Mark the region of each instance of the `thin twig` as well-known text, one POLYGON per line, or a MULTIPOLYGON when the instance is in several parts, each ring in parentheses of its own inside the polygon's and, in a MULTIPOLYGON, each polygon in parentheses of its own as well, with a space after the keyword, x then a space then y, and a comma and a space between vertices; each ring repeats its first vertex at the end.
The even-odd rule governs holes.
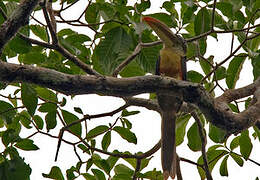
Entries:
POLYGON ((180 161, 180 159, 178 155, 177 154, 176 168, 176 175, 178 180, 183 180, 181 172, 180 161))
POLYGON ((136 166, 133 177, 132 179, 135 180, 137 179, 137 174, 140 170, 141 166, 141 161, 143 160, 139 159, 136 159, 136 166))
POLYGON ((215 19, 215 14, 216 4, 217 0, 214 0, 213 5, 212 13, 211 22, 211 31, 214 31, 215 19))
POLYGON ((58 40, 54 27, 55 29, 54 24, 55 23, 52 23, 49 17, 49 16, 48 12, 46 8, 47 5, 46 2, 47 4, 46 0, 45 0, 43 5, 42 6, 43 13, 45 18, 45 20, 49 29, 52 39, 52 44, 56 45, 58 42, 58 40))
POLYGON ((206 139, 204 131, 204 129, 200 120, 198 116, 194 110, 192 113, 191 111, 191 114, 197 123, 198 127, 199 134, 201 139, 202 149, 202 155, 204 163, 205 171, 206 176, 208 180, 213 180, 209 167, 207 156, 206 149, 206 139))
POLYGON ((203 169, 205 169, 203 165, 197 163, 185 158, 181 157, 178 158, 180 158, 180 162, 181 161, 195 165, 203 169))

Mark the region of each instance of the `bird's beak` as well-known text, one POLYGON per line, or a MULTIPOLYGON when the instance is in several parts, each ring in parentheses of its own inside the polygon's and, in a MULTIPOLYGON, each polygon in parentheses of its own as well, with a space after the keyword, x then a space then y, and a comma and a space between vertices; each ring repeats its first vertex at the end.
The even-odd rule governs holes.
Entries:
POLYGON ((154 18, 147 16, 145 17, 143 17, 142 20, 146 22, 159 37, 162 41, 165 46, 168 47, 173 47, 183 51, 184 54, 186 50, 185 47, 184 41, 180 36, 173 34, 173 33, 167 25, 160 21, 154 18))

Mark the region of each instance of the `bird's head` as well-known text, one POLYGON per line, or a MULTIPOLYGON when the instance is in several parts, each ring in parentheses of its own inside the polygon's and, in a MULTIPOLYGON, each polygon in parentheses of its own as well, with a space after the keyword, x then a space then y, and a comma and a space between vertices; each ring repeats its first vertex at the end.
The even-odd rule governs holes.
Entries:
POLYGON ((176 51, 178 51, 183 57, 186 53, 187 45, 186 46, 186 41, 180 36, 173 33, 167 25, 160 21, 154 18, 147 16, 145 17, 143 17, 142 20, 146 22, 159 37, 162 41, 165 48, 172 48, 176 51))

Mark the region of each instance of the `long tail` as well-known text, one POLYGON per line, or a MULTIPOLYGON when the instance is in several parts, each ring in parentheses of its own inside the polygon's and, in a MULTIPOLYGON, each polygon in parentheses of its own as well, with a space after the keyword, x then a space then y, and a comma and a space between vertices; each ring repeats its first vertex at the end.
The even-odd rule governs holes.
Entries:
POLYGON ((167 95, 158 93, 157 96, 158 102, 162 111, 161 134, 161 160, 163 172, 164 180, 167 180, 169 176, 173 179, 174 179, 176 172, 176 154, 175 133, 175 128, 176 114, 179 110, 182 104, 182 96, 180 96, 181 91, 180 93, 177 89, 175 94, 167 95))
POLYGON ((175 128, 176 112, 174 111, 166 111, 162 112, 161 132, 161 143, 162 141, 161 150, 161 160, 163 172, 164 179, 167 180, 169 176, 174 179, 176 172, 176 153, 175 134, 175 128))

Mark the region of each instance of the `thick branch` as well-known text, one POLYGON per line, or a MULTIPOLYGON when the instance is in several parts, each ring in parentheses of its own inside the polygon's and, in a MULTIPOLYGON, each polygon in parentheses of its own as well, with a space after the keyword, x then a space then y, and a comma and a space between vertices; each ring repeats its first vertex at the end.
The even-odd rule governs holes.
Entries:
MULTIPOLYGON (((197 84, 189 82, 176 80, 172 78, 157 76, 144 76, 128 78, 118 78, 102 76, 70 75, 55 71, 50 69, 33 67, 35 66, 13 64, 0 61, 0 81, 9 83, 20 82, 26 82, 50 88, 68 95, 91 94, 99 94, 126 98, 132 96, 143 93, 159 92, 168 94, 176 91, 177 89, 183 91, 183 98, 185 102, 194 104, 200 109, 209 121, 218 127, 225 130, 230 133, 237 133, 255 124, 259 120, 260 114, 260 95, 258 92, 260 88, 260 78, 258 79, 252 84, 243 88, 228 91, 221 97, 214 99, 202 87, 197 84), (257 101, 246 110, 238 114, 233 113, 227 106, 227 102, 251 95, 255 94, 257 101), (233 96, 231 98, 227 96, 233 96)), ((150 109, 157 109, 156 107, 149 103, 150 109)), ((135 101, 141 103, 146 103, 148 102, 135 101)), ((134 105, 134 102, 127 102, 134 105)))
POLYGON ((14 11, 10 17, 0 26, 0 52, 4 46, 17 32, 21 27, 27 24, 28 24, 30 15, 33 10, 39 2, 41 0, 26 0, 18 6, 14 11))

